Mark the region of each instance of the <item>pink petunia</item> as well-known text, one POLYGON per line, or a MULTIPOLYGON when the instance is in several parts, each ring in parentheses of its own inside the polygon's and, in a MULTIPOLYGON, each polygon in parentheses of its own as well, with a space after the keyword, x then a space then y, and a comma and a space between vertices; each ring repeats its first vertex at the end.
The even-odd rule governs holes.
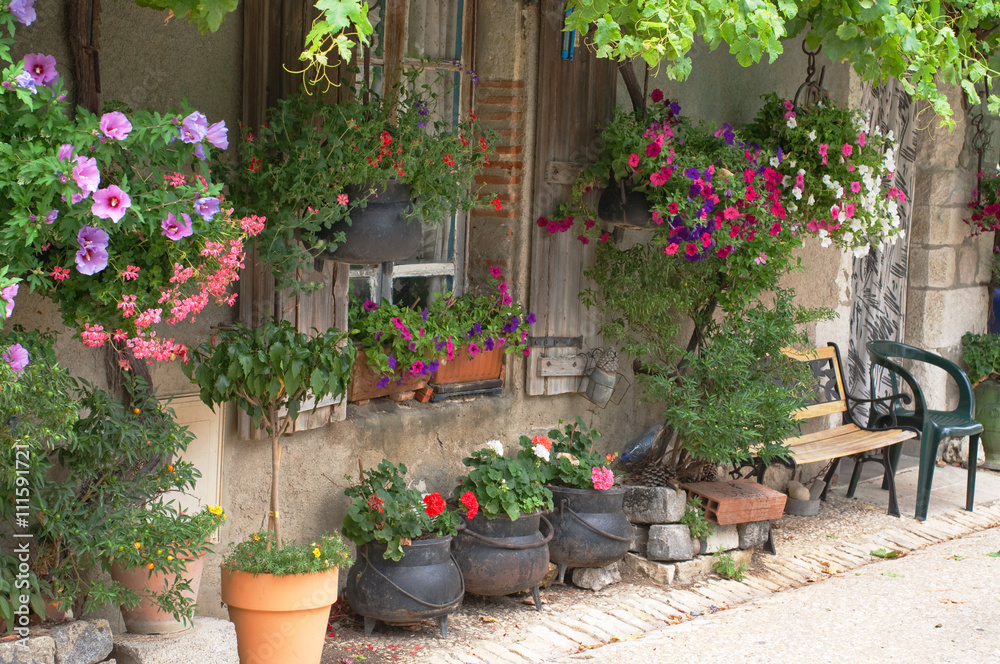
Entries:
POLYGON ((125 140, 132 129, 132 124, 124 114, 115 110, 114 112, 105 113, 101 118, 99 126, 100 130, 106 137, 118 140, 125 140))
POLYGON ((640 159, 638 153, 632 153, 629 157, 628 163, 630 167, 634 168, 638 167, 640 159))
POLYGON ((114 223, 118 223, 122 219, 125 214, 127 209, 131 206, 131 201, 129 195, 114 184, 106 188, 95 191, 93 195, 94 201, 91 208, 91 213, 100 218, 111 219, 114 223))
POLYGON ((842 153, 845 158, 850 156, 853 152, 853 146, 849 143, 844 143, 842 147, 842 153))
POLYGON ((491 277, 496 278, 500 278, 502 275, 502 271, 500 267, 496 266, 490 266, 489 270, 491 277))
POLYGON ((859 193, 861 190, 861 186, 860 182, 856 181, 853 181, 850 186, 853 193, 859 193))
POLYGON ((820 144, 818 151, 821 158, 821 165, 827 165, 828 144, 820 144))

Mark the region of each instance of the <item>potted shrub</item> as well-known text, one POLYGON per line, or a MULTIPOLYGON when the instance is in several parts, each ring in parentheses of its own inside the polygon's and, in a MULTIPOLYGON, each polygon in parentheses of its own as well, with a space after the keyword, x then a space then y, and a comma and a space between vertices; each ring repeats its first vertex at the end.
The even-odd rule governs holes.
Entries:
POLYGON ((976 407, 975 412, 976 419, 983 424, 982 443, 985 453, 985 467, 995 470, 1000 470, 1000 335, 992 334, 977 334, 969 332, 962 336, 962 359, 968 370, 969 379, 973 382, 976 407))
MULTIPOLYGON (((345 495, 352 499, 343 523, 343 534, 358 546, 358 560, 349 572, 345 591, 352 608, 364 617, 366 635, 370 635, 378 620, 393 624, 406 624, 432 618, 438 620, 442 637, 447 636, 447 616, 456 610, 461 603, 464 592, 461 570, 450 555, 452 537, 457 531, 459 515, 447 509, 444 499, 436 492, 422 496, 420 492, 407 486, 405 464, 396 465, 383 459, 375 469, 365 470, 359 467, 359 481, 345 489, 345 495)), ((474 517, 477 506, 473 502, 467 510, 474 517)))
POLYGON ((542 512, 552 508, 552 493, 544 485, 539 450, 520 449, 515 456, 505 457, 501 441, 494 439, 462 461, 470 469, 467 475, 460 477, 452 496, 470 508, 470 512, 453 544, 454 556, 462 570, 467 592, 488 596, 506 595, 531 588, 537 609, 541 610, 538 585, 548 570, 548 543, 552 536, 552 527, 542 512), (543 537, 539 525, 545 523, 549 532, 543 537), (471 504, 478 504, 478 512, 472 512, 471 504))
POLYGON ((329 610, 338 595, 338 569, 349 563, 348 551, 337 533, 323 537, 308 546, 286 542, 281 535, 279 490, 281 439, 310 397, 315 405, 328 396, 345 396, 355 352, 342 333, 334 328, 312 336, 300 333, 288 322, 269 319, 252 331, 238 324, 217 334, 192 352, 190 362, 184 366, 185 373, 199 386, 201 399, 211 407, 230 401, 247 414, 255 427, 263 426, 271 438, 272 460, 267 531, 252 536, 235 547, 225 559, 222 570, 222 597, 236 626, 240 660, 279 663, 319 663, 329 610))
POLYGON ((548 452, 540 468, 553 496, 554 509, 549 516, 553 527, 553 536, 549 546, 550 561, 558 565, 558 580, 563 581, 567 568, 588 567, 602 567, 624 557, 632 543, 632 526, 623 512, 624 489, 614 487, 614 474, 609 466, 615 461, 615 454, 601 455, 592 449, 600 434, 596 429, 589 429, 579 416, 575 423, 551 430, 548 436, 521 437, 521 446, 543 454, 539 446, 548 452))
POLYGON ((421 85, 418 80, 423 69, 408 69, 400 83, 381 96, 362 83, 351 100, 332 106, 307 91, 279 102, 260 130, 247 131, 233 195, 240 207, 267 215, 269 222, 257 245, 278 281, 278 288, 299 287, 294 271, 321 254, 343 262, 368 263, 399 260, 411 257, 422 239, 421 223, 441 223, 451 213, 481 204, 474 177, 487 162, 494 138, 470 116, 456 123, 432 120, 431 111, 449 89, 442 81, 421 85), (377 208, 379 220, 365 213, 377 208))
POLYGON ((30 572, 33 608, 37 611, 42 600, 57 609, 72 609, 77 616, 110 603, 122 606, 126 613, 142 602, 161 608, 168 631, 183 628, 194 615, 195 597, 188 592, 195 584, 185 579, 189 557, 178 552, 200 553, 208 548, 204 538, 222 518, 212 514, 184 514, 160 497, 166 492, 190 490, 200 474, 190 463, 178 460, 193 436, 177 424, 169 407, 159 402, 140 378, 131 377, 123 384, 131 405, 126 407, 108 393, 82 381, 78 384, 57 364, 52 347, 54 336, 17 330, 0 337, 8 372, 12 366, 16 377, 0 391, 0 414, 8 424, 0 434, 0 439, 10 456, 10 473, 1 477, 11 496, 18 496, 18 488, 31 487, 30 510, 27 502, 2 503, 0 514, 12 533, 29 532, 34 540, 30 572), (109 581, 93 572, 99 568, 109 572, 116 563, 123 567, 139 567, 143 577, 166 574, 169 582, 138 594, 115 579, 109 581))

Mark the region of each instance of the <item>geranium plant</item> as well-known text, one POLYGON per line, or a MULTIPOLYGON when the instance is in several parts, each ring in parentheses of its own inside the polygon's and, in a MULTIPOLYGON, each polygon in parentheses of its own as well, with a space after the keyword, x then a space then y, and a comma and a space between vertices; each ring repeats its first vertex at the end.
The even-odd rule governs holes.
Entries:
MULTIPOLYGON (((445 501, 438 492, 423 495, 417 489, 409 488, 405 476, 407 469, 404 464, 396 465, 383 459, 375 469, 361 470, 357 483, 351 484, 343 493, 352 500, 343 522, 343 534, 358 546, 374 541, 387 545, 383 557, 387 559, 400 560, 404 554, 402 547, 416 539, 457 534, 459 515, 446 508, 445 501)), ((474 513, 474 508, 467 506, 468 511, 474 513)))
POLYGON ((992 334, 978 334, 969 332, 962 336, 962 360, 968 369, 968 375, 974 386, 984 381, 1000 379, 1000 335, 992 334))
POLYGON ((499 267, 492 266, 486 293, 468 292, 459 296, 449 292, 435 296, 426 307, 408 307, 384 301, 379 305, 367 299, 363 304, 352 303, 350 314, 351 337, 364 350, 370 367, 381 376, 378 387, 385 387, 392 380, 404 380, 412 376, 433 375, 442 362, 453 360, 458 353, 465 353, 471 358, 482 352, 501 347, 505 353, 521 353, 528 356, 527 339, 528 329, 535 319, 511 294, 508 282, 499 267))
POLYGON ((989 231, 996 231, 1000 226, 1000 166, 996 166, 988 171, 978 172, 977 186, 971 193, 972 199, 968 204, 970 211, 969 217, 964 220, 970 227, 973 236, 989 231))
POLYGON ((552 493, 544 485, 544 476, 541 470, 542 461, 547 458, 547 450, 521 449, 512 457, 505 457, 502 443, 496 439, 487 442, 486 446, 463 459, 463 464, 470 468, 469 473, 458 478, 458 485, 453 492, 453 497, 463 502, 471 510, 470 492, 484 518, 493 519, 504 513, 513 521, 523 513, 552 509, 552 493))
POLYGON ((600 432, 595 429, 589 429, 579 416, 573 424, 567 423, 562 427, 551 430, 547 437, 537 436, 529 442, 534 451, 536 445, 545 446, 546 442, 550 445, 548 462, 541 465, 547 484, 583 489, 594 489, 603 490, 610 489, 614 484, 614 473, 609 467, 617 457, 613 454, 602 455, 594 451, 594 443, 600 436, 600 432))
POLYGON ((350 220, 353 210, 366 206, 378 187, 391 180, 411 186, 411 203, 403 214, 426 223, 441 223, 451 213, 483 204, 474 177, 489 160, 495 135, 477 124, 474 114, 455 123, 431 119, 430 112, 439 102, 441 85, 420 84, 418 69, 408 69, 400 83, 381 95, 361 84, 350 101, 330 106, 307 91, 281 101, 268 115, 265 125, 256 130, 245 129, 232 194, 240 208, 266 214, 270 221, 257 243, 281 288, 309 288, 297 279, 295 269, 312 261, 313 254, 334 249, 343 236, 330 238, 327 230, 337 221, 350 220), (355 186, 352 194, 344 188, 355 186))
POLYGON ((20 278, 22 286, 45 293, 57 301, 65 323, 79 331, 84 342, 95 347, 111 340, 119 350, 128 347, 137 357, 166 360, 185 355, 183 346, 153 333, 151 325, 161 322, 175 323, 191 319, 211 301, 233 303, 228 287, 236 280, 243 261, 243 239, 263 226, 260 219, 233 219, 221 201, 221 184, 213 181, 205 158, 229 145, 225 122, 210 123, 202 113, 187 107, 168 113, 133 111, 120 105, 99 116, 68 105, 54 57, 35 52, 14 63, 10 55, 16 22, 29 22, 8 6, 0 10, 0 24, 7 34, 0 37, 0 56, 8 65, 0 73, 0 184, 7 193, 0 202, 0 255, 4 256, 8 276, 20 278))
POLYGON ((355 348, 346 342, 346 335, 333 328, 312 336, 299 332, 288 321, 268 319, 252 331, 238 324, 217 334, 212 340, 202 343, 191 355, 191 362, 183 366, 187 376, 199 386, 201 399, 211 408, 229 401, 249 416, 253 427, 263 427, 271 437, 272 459, 268 529, 271 534, 264 546, 283 548, 279 515, 280 437, 288 431, 306 402, 311 399, 313 408, 328 395, 335 398, 345 395, 355 355, 355 348))

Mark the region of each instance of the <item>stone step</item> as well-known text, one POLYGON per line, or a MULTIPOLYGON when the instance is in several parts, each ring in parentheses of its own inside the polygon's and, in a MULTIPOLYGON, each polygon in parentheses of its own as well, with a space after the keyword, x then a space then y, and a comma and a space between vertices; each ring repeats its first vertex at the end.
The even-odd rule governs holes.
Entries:
POLYGON ((112 653, 118 664, 190 664, 194 662, 210 662, 214 664, 239 664, 235 626, 227 620, 204 617, 195 617, 192 628, 179 633, 164 635, 139 635, 126 633, 115 635, 112 653))

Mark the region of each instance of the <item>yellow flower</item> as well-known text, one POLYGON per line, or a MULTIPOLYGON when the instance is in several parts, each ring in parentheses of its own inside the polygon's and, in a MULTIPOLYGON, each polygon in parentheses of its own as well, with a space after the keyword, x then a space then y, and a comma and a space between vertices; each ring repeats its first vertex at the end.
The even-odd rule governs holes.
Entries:
POLYGON ((215 515, 219 515, 223 514, 223 507, 216 505, 214 505, 207 508, 209 512, 215 515))
POLYGON ((313 552, 314 557, 319 558, 321 554, 321 552, 319 548, 318 547, 313 549, 312 554, 313 552))
POLYGON ((260 536, 256 534, 253 535, 253 539, 254 541, 258 541, 260 540, 260 536))
POLYGON ((135 549, 139 550, 142 546, 143 545, 139 542, 135 542, 134 545, 135 549))

